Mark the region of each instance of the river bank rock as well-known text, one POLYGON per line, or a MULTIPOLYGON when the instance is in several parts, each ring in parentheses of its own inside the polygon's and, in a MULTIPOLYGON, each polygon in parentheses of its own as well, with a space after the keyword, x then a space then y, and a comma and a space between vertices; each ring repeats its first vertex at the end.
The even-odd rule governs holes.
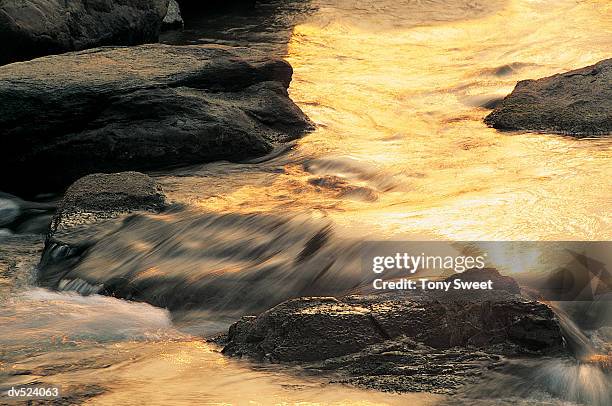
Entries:
POLYGON ((485 119, 485 123, 500 130, 520 130, 561 133, 580 137, 612 134, 612 59, 606 59, 594 65, 536 80, 526 80, 518 82, 515 88, 485 119))
POLYGON ((49 279, 53 280, 54 287, 62 283, 62 288, 69 283, 83 285, 72 289, 85 294, 94 292, 94 288, 81 280, 61 280, 65 270, 79 260, 81 254, 99 238, 110 229, 108 223, 123 220, 128 214, 138 212, 160 212, 167 207, 165 196, 161 188, 153 178, 138 172, 123 172, 119 173, 105 174, 100 173, 88 175, 78 180, 69 187, 52 220, 39 266, 39 280, 45 282, 43 286, 49 286, 49 279))
POLYGON ((363 296, 354 295, 341 298, 321 297, 307 297, 289 300, 257 316, 246 316, 231 326, 224 344, 223 353, 231 356, 246 357, 272 362, 297 363, 306 369, 333 372, 341 377, 340 381, 382 390, 450 392, 481 375, 487 369, 495 366, 506 356, 553 354, 563 351, 563 339, 560 326, 552 310, 546 305, 525 299, 506 290, 482 291, 468 295, 447 295, 443 292, 423 291, 404 293, 387 293, 363 296))
POLYGON ((0 3, 0 65, 46 55, 84 49, 104 45, 132 45, 150 42, 157 42, 162 22, 167 11, 168 0, 145 0, 137 1, 115 0, 97 0, 93 1, 73 0, 66 1, 52 0, 33 0, 29 1, 5 0, 0 3))
POLYGON ((4 147, 0 153, 0 170, 20 174, 0 180, 0 190, 19 192, 56 190, 89 173, 155 169, 171 166, 222 160, 237 161, 269 153, 276 144, 297 138, 312 128, 311 122, 289 98, 287 90, 292 76, 292 67, 284 60, 274 59, 250 49, 215 46, 172 46, 155 44, 132 47, 102 48, 41 58, 31 61, 0 67, 0 130, 4 147))

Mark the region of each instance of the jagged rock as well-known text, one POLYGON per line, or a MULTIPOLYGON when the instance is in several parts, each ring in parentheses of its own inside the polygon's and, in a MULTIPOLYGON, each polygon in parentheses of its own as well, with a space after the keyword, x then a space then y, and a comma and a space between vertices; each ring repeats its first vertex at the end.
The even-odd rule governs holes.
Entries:
POLYGON ((132 45, 158 41, 162 21, 167 11, 168 0, 143 0, 137 1, 115 0, 70 0, 66 1, 52 0, 3 0, 0 5, 0 65, 46 55, 78 50, 104 45, 132 45))
POLYGON ((526 80, 518 82, 514 90, 485 118, 485 122, 492 127, 503 130, 520 130, 550 132, 574 135, 580 137, 594 135, 610 135, 612 131, 612 59, 606 59, 594 65, 545 78, 534 80, 526 80))
POLYGON ((171 29, 182 28, 184 25, 184 21, 182 17, 180 7, 176 0, 170 0, 168 4, 168 10, 166 15, 163 20, 163 29, 171 29))
POLYGON ((289 98, 287 91, 292 75, 292 67, 284 60, 272 59, 251 49, 214 46, 185 46, 143 45, 129 48, 103 48, 42 58, 0 68, 0 128, 3 144, 0 154, 0 169, 20 175, 0 179, 0 189, 22 193, 58 189, 89 173, 149 169, 219 160, 240 160, 269 153, 275 144, 296 138, 313 127, 311 122, 289 98))

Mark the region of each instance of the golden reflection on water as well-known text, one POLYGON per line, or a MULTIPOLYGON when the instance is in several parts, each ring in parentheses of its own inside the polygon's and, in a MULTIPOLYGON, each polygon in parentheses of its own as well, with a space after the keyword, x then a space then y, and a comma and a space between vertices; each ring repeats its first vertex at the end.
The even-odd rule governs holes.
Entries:
MULTIPOLYGON (((337 385, 330 387, 312 379, 300 379, 277 371, 262 369, 252 370, 247 363, 227 359, 207 345, 200 342, 150 343, 143 352, 131 344, 126 344, 135 353, 145 352, 144 356, 128 366, 119 364, 108 369, 98 371, 95 380, 98 384, 108 382, 111 390, 91 400, 85 404, 104 405, 133 404, 134 399, 138 399, 139 404, 160 405, 198 404, 203 405, 290 405, 311 406, 318 405, 341 406, 348 405, 365 406, 402 405, 411 404, 417 406, 431 405, 444 397, 430 394, 418 394, 396 395, 363 390, 337 385)), ((85 375, 85 380, 92 377, 85 375)))
POLYGON ((394 8, 397 15, 375 14, 362 1, 354 1, 339 14, 336 2, 323 3, 316 14, 294 29, 286 57, 296 70, 290 90, 292 97, 318 125, 318 130, 299 141, 281 174, 257 173, 219 180, 208 196, 200 195, 195 203, 208 210, 275 213, 280 211, 307 212, 314 216, 328 216, 339 224, 388 236, 420 235, 454 239, 511 239, 516 240, 611 239, 612 173, 610 139, 578 140, 553 134, 503 133, 486 127, 481 120, 489 111, 477 105, 510 92, 518 80, 541 77, 591 64, 610 56, 612 49, 612 7, 608 1, 577 1, 518 0, 506 2, 493 2, 488 14, 479 9, 471 13, 476 17, 455 21, 418 24, 411 9, 394 8), (337 187, 313 186, 312 180, 336 175, 348 183, 337 187), (330 161, 322 170, 307 172, 301 164, 312 157, 330 161), (347 187, 369 192, 369 200, 358 193, 343 193, 347 187))

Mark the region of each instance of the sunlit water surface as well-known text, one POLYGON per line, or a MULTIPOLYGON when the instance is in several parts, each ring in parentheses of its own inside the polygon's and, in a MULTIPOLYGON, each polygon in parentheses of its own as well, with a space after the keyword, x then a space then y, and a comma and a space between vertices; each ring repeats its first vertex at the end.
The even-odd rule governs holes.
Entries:
MULTIPOLYGON (((247 44, 287 59, 295 69, 290 95, 318 126, 315 131, 269 159, 244 164, 216 163, 156 174, 170 199, 213 217, 230 213, 256 216, 222 232, 210 226, 210 236, 195 227, 189 230, 203 238, 258 240, 247 231, 267 223, 266 217, 305 217, 332 227, 335 237, 356 239, 383 238, 490 240, 609 240, 611 236, 612 155, 610 138, 580 140, 552 134, 501 132, 485 127, 482 120, 489 110, 481 107, 509 93, 518 80, 541 77, 590 64, 610 56, 612 49, 612 5, 609 1, 533 0, 414 0, 370 2, 355 0, 314 0, 310 2, 274 2, 259 6, 257 18, 223 17, 194 19, 184 33, 167 33, 165 42, 247 44)), ((467 400, 428 395, 391 395, 332 385, 277 368, 256 366, 222 357, 216 348, 197 339, 166 311, 148 305, 95 296, 88 297, 29 288, 42 240, 17 236, 2 242, 0 284, 0 383, 1 387, 36 382, 60 384, 73 401, 97 404, 297 404, 301 405, 456 404, 487 404, 487 397, 500 398, 499 404, 609 404, 610 377, 595 367, 552 359, 533 366, 515 382, 509 376, 499 376, 466 392, 467 400)), ((129 245, 133 234, 126 233, 94 257, 113 257, 105 264, 109 269, 139 256, 121 258, 116 245, 129 245)), ((302 243, 312 228, 297 226, 280 237, 302 243)), ((173 273, 192 271, 198 255, 173 263, 173 273)), ((173 232, 190 231, 178 223, 173 232)), ((230 272, 246 271, 234 265, 230 272)))

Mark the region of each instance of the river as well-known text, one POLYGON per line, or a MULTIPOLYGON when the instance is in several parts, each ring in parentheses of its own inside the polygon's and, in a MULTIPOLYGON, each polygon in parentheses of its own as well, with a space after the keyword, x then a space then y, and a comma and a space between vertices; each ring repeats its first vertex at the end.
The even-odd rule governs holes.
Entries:
MULTIPOLYGON (((270 1, 258 6, 255 14, 187 17, 185 31, 165 33, 163 43, 212 43, 252 46, 288 60, 295 69, 289 95, 317 125, 316 131, 262 159, 241 163, 220 162, 154 173, 170 200, 187 205, 187 212, 148 217, 102 244, 84 266, 97 274, 149 260, 162 271, 197 280, 215 271, 238 275, 251 272, 253 247, 279 245, 284 253, 270 255, 280 273, 287 271, 303 242, 322 230, 330 230, 327 255, 350 249, 352 242, 372 239, 501 240, 612 240, 612 143, 609 138, 577 139, 553 134, 500 132, 482 124, 488 106, 511 91, 518 80, 541 77, 591 64, 610 56, 612 49, 612 3, 606 0, 386 0, 373 3, 361 0, 270 1), (216 247, 215 255, 202 255, 205 244, 216 247), (145 249, 152 244, 159 248, 152 254, 145 249), (220 252, 232 251, 220 260, 220 252)), ((244 404, 321 405, 490 404, 491 398, 508 404, 586 404, 603 406, 610 400, 610 377, 595 366, 551 359, 520 366, 545 390, 533 391, 513 374, 496 376, 452 399, 432 394, 387 394, 329 384, 300 372, 225 358, 197 336, 223 330, 238 314, 176 314, 145 304, 97 296, 82 297, 71 292, 49 292, 32 286, 42 243, 40 236, 7 236, 0 245, 0 387, 36 382, 59 384, 72 401, 90 404, 244 404)), ((240 313, 251 311, 259 299, 288 285, 280 278, 268 282, 268 291, 254 290, 240 313)))

